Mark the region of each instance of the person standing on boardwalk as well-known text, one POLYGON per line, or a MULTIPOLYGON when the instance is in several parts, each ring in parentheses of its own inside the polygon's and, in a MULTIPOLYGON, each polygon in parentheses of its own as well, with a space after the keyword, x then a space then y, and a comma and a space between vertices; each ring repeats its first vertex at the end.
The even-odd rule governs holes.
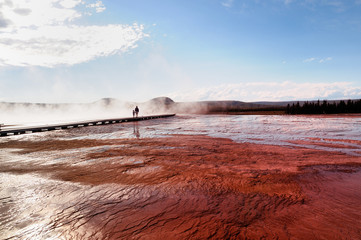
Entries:
POLYGON ((133 112, 133 119, 135 116, 135 110, 133 110, 132 114, 133 112))
POLYGON ((136 117, 138 117, 139 110, 138 106, 136 106, 135 111, 136 117))

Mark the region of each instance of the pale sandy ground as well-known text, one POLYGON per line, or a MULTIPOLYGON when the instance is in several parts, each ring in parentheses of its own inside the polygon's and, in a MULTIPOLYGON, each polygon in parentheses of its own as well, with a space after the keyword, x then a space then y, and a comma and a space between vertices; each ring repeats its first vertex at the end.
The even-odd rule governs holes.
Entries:
MULTIPOLYGON (((38 227, 26 228, 27 225, 4 229, 2 238, 20 238, 37 235, 40 239, 55 235, 58 239, 260 239, 361 239, 361 157, 348 155, 344 153, 286 146, 261 145, 246 143, 236 143, 228 139, 196 135, 175 135, 161 138, 98 140, 82 140, 10 141, 1 143, 0 148, 16 156, 34 158, 47 155, 51 158, 57 159, 66 158, 67 162, 57 161, 46 164, 36 161, 28 161, 21 163, 1 162, 0 173, 9 174, 21 180, 23 176, 31 175, 46 179, 47 183, 34 189, 47 194, 33 203, 42 210, 32 210, 29 214, 35 218, 32 222, 41 221, 38 227), (53 180, 59 186, 46 187, 53 180), (51 215, 45 220, 38 216, 51 215), (50 209, 50 203, 57 206, 50 209)), ((0 221, 5 226, 11 226, 11 214, 16 212, 17 206, 9 201, 2 199, 0 221)), ((347 139, 324 143, 316 139, 309 139, 310 143, 330 146, 352 141, 347 139)), ((361 145, 361 141, 352 140, 354 145, 361 145)))

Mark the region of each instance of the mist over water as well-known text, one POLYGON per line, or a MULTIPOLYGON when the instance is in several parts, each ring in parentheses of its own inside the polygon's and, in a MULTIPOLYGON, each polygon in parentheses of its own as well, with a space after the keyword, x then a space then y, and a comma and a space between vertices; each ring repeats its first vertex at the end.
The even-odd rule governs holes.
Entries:
POLYGON ((140 116, 145 115, 150 115, 161 114, 166 112, 160 104, 140 103, 123 102, 115 99, 103 99, 94 103, 74 104, 76 103, 68 104, 57 104, 35 103, 0 103, 0 123, 11 126, 17 125, 26 126, 65 123, 101 119, 121 118, 132 117, 132 111, 137 104, 140 108, 140 116))
POLYGON ((11 104, 0 104, 1 116, 1 122, 8 125, 29 125, 52 124, 76 121, 81 121, 95 119, 116 118, 130 116, 131 114, 129 107, 122 104, 118 104, 106 105, 102 102, 91 104, 33 104, 27 103, 21 104, 17 103, 11 104))

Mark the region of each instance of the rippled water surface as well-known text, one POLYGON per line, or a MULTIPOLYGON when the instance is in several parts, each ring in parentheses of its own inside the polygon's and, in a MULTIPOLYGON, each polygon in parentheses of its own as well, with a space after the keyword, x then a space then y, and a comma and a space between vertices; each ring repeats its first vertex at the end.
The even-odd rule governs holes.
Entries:
MULTIPOLYGON (((140 209, 151 218, 161 218, 165 206, 173 214, 189 214, 192 210, 187 204, 195 199, 219 206, 220 203, 210 203, 208 197, 193 190, 187 193, 187 201, 183 202, 184 193, 166 186, 158 187, 154 185, 150 186, 119 184, 110 184, 92 185, 54 179, 41 172, 41 168, 61 164, 77 167, 95 163, 116 164, 120 162, 124 165, 144 165, 145 159, 130 156, 122 157, 109 155, 105 158, 89 159, 85 157, 90 153, 95 154, 107 153, 111 150, 117 151, 127 147, 128 142, 123 145, 114 145, 90 146, 62 151, 42 150, 19 153, 17 148, 0 148, 0 164, 2 168, 17 169, 13 171, 0 171, 0 239, 111 239, 120 236, 112 226, 120 226, 126 230, 140 228, 134 234, 135 238, 146 237, 140 233, 153 226, 145 224, 135 212, 140 209), (102 226, 103 231, 88 231, 92 226, 102 226), (141 208, 143 202, 153 203, 141 208), (27 168, 37 166, 36 172, 27 168), (114 235, 106 235, 107 230, 114 235), (164 192, 163 187, 169 190, 164 192)), ((361 156, 361 116, 331 116, 327 117, 317 116, 259 116, 255 115, 245 116, 213 115, 182 115, 171 118, 72 129, 0 138, 0 144, 17 141, 76 140, 86 140, 141 139, 163 137, 174 135, 207 135, 213 137, 228 138, 240 143, 252 143, 282 146, 293 148, 302 147, 310 149, 325 150, 329 152, 338 152, 357 157, 361 156)), ((149 175, 160 170, 160 166, 128 169, 127 174, 137 174, 141 171, 149 175)), ((356 185, 347 193, 352 195, 355 205, 359 204, 357 192, 361 185, 356 185)), ((244 195, 234 195, 235 201, 240 201, 247 205, 244 195)), ((352 181, 356 182, 361 176, 353 175, 352 181)), ((202 217, 195 215, 195 219, 202 217)), ((164 146, 165 149, 173 147, 164 146)))
POLYGON ((150 121, 140 122, 136 124, 131 123, 127 124, 107 127, 98 131, 88 128, 67 133, 64 137, 85 138, 107 139, 116 138, 141 137, 145 138, 173 134, 202 134, 216 137, 229 138, 238 142, 245 142, 265 144, 280 145, 300 146, 326 150, 347 152, 348 154, 361 155, 359 145, 351 143, 352 141, 344 142, 343 139, 361 141, 361 115, 357 116, 339 116, 337 115, 328 117, 316 116, 297 116, 273 115, 269 116, 257 115, 237 115, 233 116, 227 115, 184 115, 173 118, 150 121), (311 139, 317 139, 317 141, 326 143, 336 141, 343 146, 336 146, 328 147, 317 145, 297 143, 294 141, 304 140, 308 141, 311 139))
MULTIPOLYGON (((112 125, 79 129, 75 129, 71 131, 58 131, 57 134, 52 133, 43 133, 44 136, 51 134, 61 137, 67 138, 68 136, 79 137, 97 138, 101 139, 114 138, 125 138, 137 136, 142 137, 149 137, 158 136, 164 134, 204 134, 212 136, 230 138, 239 142, 252 142, 278 144, 284 144, 285 141, 309 138, 346 139, 360 140, 361 130, 361 115, 332 115, 325 117, 321 115, 312 116, 264 115, 181 115, 172 118, 160 119, 140 122, 136 124, 130 123, 124 123, 112 125)), ((27 138, 31 139, 34 135, 24 135, 19 138, 27 138)), ((39 133, 36 137, 41 137, 39 133)))
POLYGON ((249 116, 201 116, 196 118, 190 117, 179 118, 179 121, 171 121, 158 130, 163 133, 174 132, 182 134, 186 133, 193 134, 206 134, 212 136, 230 138, 238 142, 248 142, 280 145, 289 144, 288 141, 303 140, 309 140, 309 138, 333 139, 337 140, 344 139, 361 140, 361 117, 329 117, 325 118, 321 117, 297 116, 283 116, 279 115, 269 116, 263 116, 251 115, 249 116))

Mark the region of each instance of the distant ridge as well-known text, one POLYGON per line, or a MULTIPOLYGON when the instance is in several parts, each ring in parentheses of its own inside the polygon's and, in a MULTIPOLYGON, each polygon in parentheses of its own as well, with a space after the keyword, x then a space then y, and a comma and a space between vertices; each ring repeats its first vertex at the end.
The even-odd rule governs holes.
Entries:
POLYGON ((151 103, 156 104, 158 104, 171 105, 175 103, 171 98, 167 97, 156 97, 158 98, 154 98, 148 101, 151 103))
MULTIPOLYGON (((174 102, 171 98, 165 97, 153 98, 144 104, 152 109, 157 109, 166 112, 200 114, 210 114, 214 113, 229 114, 285 114, 288 105, 298 104, 302 105, 306 103, 316 103, 321 102, 324 100, 298 101, 290 101, 270 102, 266 101, 254 102, 247 102, 227 100, 221 101, 205 101, 183 102, 174 102)), ((327 100, 328 103, 333 104, 337 104, 344 100, 327 100)))
MULTIPOLYGON (((150 100, 142 104, 145 107, 154 111, 159 111, 177 113, 203 114, 214 113, 227 113, 240 111, 253 110, 261 110, 265 108, 270 108, 270 105, 237 101, 228 100, 222 101, 206 101, 184 102, 174 102, 171 98, 167 97, 159 97, 150 100)), ((278 108, 280 106, 275 106, 278 108)))

